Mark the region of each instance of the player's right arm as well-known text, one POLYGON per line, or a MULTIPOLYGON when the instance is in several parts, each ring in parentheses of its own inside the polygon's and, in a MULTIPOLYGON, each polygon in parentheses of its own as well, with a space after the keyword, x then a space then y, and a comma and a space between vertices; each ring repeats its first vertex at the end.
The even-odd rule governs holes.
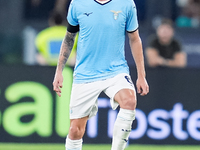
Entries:
POLYGON ((77 33, 72 33, 68 31, 67 32, 64 38, 61 46, 60 51, 58 62, 55 75, 53 83, 53 87, 54 91, 59 95, 57 96, 61 96, 61 89, 63 85, 62 86, 63 82, 63 79, 62 72, 68 59, 70 54, 73 47, 76 34, 77 33))

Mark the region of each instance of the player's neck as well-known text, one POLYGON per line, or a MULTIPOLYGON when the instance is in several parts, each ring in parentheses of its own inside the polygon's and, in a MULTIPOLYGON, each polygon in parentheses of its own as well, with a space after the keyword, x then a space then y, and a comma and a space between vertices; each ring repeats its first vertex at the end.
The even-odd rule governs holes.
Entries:
POLYGON ((106 3, 112 0, 95 0, 98 2, 102 4, 106 3))

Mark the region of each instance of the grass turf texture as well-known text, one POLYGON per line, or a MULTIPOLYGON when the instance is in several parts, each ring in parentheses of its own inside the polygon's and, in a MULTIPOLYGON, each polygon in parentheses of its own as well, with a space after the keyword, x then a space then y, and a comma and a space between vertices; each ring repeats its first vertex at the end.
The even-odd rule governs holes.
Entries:
MULTIPOLYGON (((0 150, 65 150, 64 145, 62 144, 23 144, 5 143, 0 143, 0 150)), ((200 145, 198 146, 188 146, 182 145, 184 146, 180 146, 156 145, 130 145, 124 150, 200 150, 200 145)), ((111 145, 84 145, 82 150, 109 150, 111 149, 111 145)))

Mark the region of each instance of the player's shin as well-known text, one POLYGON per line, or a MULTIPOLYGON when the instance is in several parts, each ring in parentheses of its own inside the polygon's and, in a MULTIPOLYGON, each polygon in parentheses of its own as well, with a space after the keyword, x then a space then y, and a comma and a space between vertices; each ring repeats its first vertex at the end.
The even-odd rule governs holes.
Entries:
POLYGON ((73 140, 69 139, 69 138, 67 135, 66 142, 66 146, 65 144, 66 150, 82 150, 82 139, 78 140, 73 140))
POLYGON ((113 135, 112 146, 111 150, 124 150, 128 141, 128 138, 130 134, 133 121, 135 118, 135 110, 129 110, 123 109, 121 108, 118 114, 116 121, 115 120, 113 135))

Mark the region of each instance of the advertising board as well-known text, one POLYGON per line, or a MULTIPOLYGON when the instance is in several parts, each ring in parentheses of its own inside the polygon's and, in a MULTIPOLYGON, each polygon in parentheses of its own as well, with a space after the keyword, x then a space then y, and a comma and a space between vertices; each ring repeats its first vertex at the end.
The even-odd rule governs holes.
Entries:
MULTIPOLYGON (((54 67, 24 66, 0 66, 0 135, 0 142, 46 143, 63 143, 68 132, 69 128, 69 108, 70 94, 72 82, 72 68, 65 68, 63 73, 64 77, 64 83, 62 97, 58 97, 52 89, 52 85, 55 69, 54 67)), ((200 97, 200 70, 196 69, 169 69, 165 68, 151 69, 147 68, 147 79, 150 86, 150 93, 144 97, 137 95, 137 99, 138 103, 136 113, 136 119, 133 124, 132 131, 129 139, 129 143, 146 144, 200 144, 200 107, 199 103, 200 97)), ((98 99, 99 111, 97 115, 89 120, 86 129, 84 137, 84 143, 111 143, 114 123, 118 110, 111 110, 109 99, 103 92, 98 99)), ((136 79, 136 73, 135 68, 131 68, 131 74, 134 84, 136 79)))

